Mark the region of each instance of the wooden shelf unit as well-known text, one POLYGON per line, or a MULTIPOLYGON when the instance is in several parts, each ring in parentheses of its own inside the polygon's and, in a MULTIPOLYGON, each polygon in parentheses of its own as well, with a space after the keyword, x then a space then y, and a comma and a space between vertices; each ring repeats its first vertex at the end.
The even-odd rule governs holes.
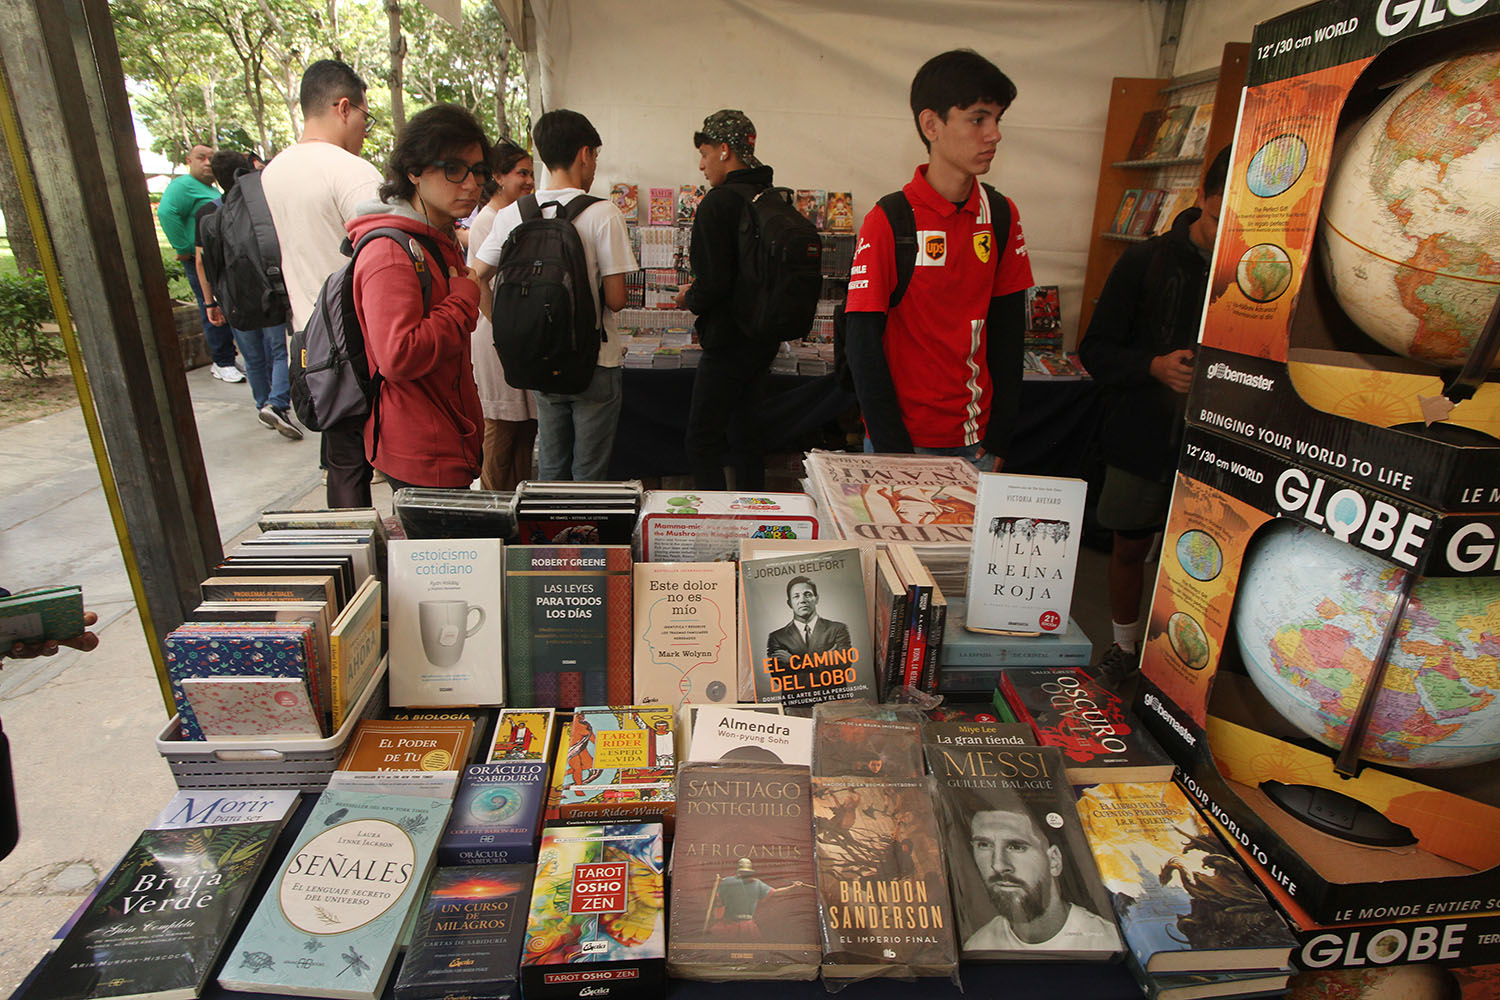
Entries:
POLYGON ((1169 187, 1168 178, 1180 180, 1188 167, 1192 179, 1199 182, 1207 163, 1232 139, 1248 63, 1249 43, 1227 43, 1218 69, 1173 79, 1153 78, 1114 78, 1105 133, 1087 263, 1075 345, 1085 333, 1106 278, 1128 245, 1144 239, 1109 232, 1124 193, 1131 188, 1169 187), (1141 118, 1147 111, 1190 102, 1181 99, 1186 91, 1211 87, 1213 95, 1196 98, 1193 103, 1213 100, 1213 115, 1203 158, 1177 158, 1169 160, 1128 160, 1127 156, 1141 118))

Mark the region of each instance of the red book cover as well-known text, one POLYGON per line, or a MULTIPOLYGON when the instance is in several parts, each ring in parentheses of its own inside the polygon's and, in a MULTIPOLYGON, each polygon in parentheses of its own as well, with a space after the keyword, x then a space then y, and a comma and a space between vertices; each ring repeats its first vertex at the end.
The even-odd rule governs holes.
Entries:
POLYGON ((1080 667, 1008 669, 1001 676, 1001 691, 1019 720, 1031 726, 1040 745, 1058 747, 1066 757, 1069 780, 1074 783, 1171 781, 1174 764, 1128 711, 1119 697, 1102 686, 1080 667))

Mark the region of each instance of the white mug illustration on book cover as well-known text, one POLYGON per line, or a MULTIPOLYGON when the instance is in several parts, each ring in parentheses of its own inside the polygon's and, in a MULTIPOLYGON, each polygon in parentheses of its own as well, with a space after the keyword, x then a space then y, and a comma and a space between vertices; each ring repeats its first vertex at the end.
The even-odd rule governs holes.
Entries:
POLYGON ((503 618, 500 540, 496 539, 453 539, 411 540, 393 539, 388 548, 390 587, 390 705, 400 707, 438 707, 468 705, 498 705, 504 702, 502 647, 503 618))
POLYGON ((486 615, 483 608, 463 600, 432 600, 419 602, 418 609, 422 646, 427 659, 432 665, 445 668, 454 666, 462 657, 467 639, 473 637, 484 625, 486 615))

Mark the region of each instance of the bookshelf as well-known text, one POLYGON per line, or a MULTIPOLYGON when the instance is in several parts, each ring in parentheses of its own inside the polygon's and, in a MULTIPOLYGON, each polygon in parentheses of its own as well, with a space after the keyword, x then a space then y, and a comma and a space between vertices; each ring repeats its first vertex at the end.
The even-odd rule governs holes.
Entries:
POLYGON ((1248 62, 1249 43, 1227 43, 1218 68, 1175 78, 1114 78, 1104 139, 1078 327, 1073 341, 1075 345, 1086 331, 1105 279, 1128 245, 1148 238, 1110 232, 1123 195, 1131 189, 1170 188, 1183 184, 1196 186, 1206 165, 1205 157, 1181 157, 1169 159, 1128 159, 1133 139, 1144 113, 1174 105, 1213 103, 1213 112, 1204 153, 1208 159, 1232 139, 1248 62))

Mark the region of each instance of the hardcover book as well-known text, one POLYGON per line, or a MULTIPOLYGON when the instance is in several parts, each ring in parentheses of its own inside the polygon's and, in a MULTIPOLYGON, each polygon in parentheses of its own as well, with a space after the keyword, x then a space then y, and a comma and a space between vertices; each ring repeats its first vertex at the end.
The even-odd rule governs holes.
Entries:
POLYGON ((1077 805, 1103 881, 1113 896, 1119 921, 1135 963, 1148 974, 1278 969, 1286 965, 1295 941, 1280 916, 1181 790, 1173 782, 1102 784, 1084 790, 1077 805))
MULTIPOLYGON (((168 634, 162 645, 183 740, 203 740, 204 736, 180 683, 187 677, 226 676, 259 676, 295 678, 311 683, 317 672, 309 667, 312 661, 312 628, 304 624, 263 625, 255 624, 201 624, 182 626, 168 634)), ((319 693, 315 688, 308 687, 317 705, 319 693)))
POLYGON ((184 694, 206 739, 246 736, 274 735, 280 738, 320 738, 323 734, 305 682, 301 678, 248 677, 188 677, 181 681, 184 694))
POLYGON ((356 590, 352 558, 348 556, 293 559, 255 555, 230 555, 216 567, 215 574, 220 576, 241 577, 257 576, 272 577, 302 577, 328 575, 334 577, 337 604, 341 609, 356 590))
POLYGON ((29 1000, 88 1000, 92 998, 193 998, 201 995, 280 833, 286 817, 264 822, 180 826, 144 830, 106 878, 47 961, 46 967, 23 996, 29 1000))
POLYGON ((966 624, 970 630, 1051 634, 1059 631, 1068 621, 1082 531, 1083 506, 1088 484, 1079 479, 987 473, 981 475, 967 593, 966 624))
POLYGON ((519 761, 475 765, 466 769, 457 793, 451 818, 440 842, 438 861, 440 865, 473 865, 506 864, 535 861, 537 836, 547 790, 547 763, 540 761, 519 761))
POLYGON ((559 756, 566 755, 558 802, 559 817, 566 822, 614 821, 661 822, 671 828, 675 798, 674 708, 664 705, 580 707, 575 711, 566 731, 568 743, 566 749, 559 747, 559 756))
POLYGON ((328 603, 330 614, 337 615, 340 608, 335 577, 322 574, 296 577, 256 576, 216 576, 205 579, 200 585, 200 593, 204 601, 322 601, 328 603))
POLYGON ((1083 961, 1111 959, 1122 947, 1107 894, 1089 852, 1059 752, 1048 748, 1017 746, 1000 732, 984 732, 976 722, 973 731, 955 735, 938 727, 930 732, 925 748, 937 790, 962 958, 1083 961))
POLYGON ((687 760, 701 762, 732 761, 810 766, 812 761, 813 723, 811 719, 746 710, 735 706, 721 708, 705 706, 697 712, 692 727, 691 746, 687 760))
POLYGON ((531 709, 503 709, 500 713, 491 739, 486 762, 509 761, 539 761, 545 763, 551 760, 551 742, 555 721, 555 709, 549 708, 531 709))
POLYGON ((393 540, 389 545, 390 621, 389 681, 391 705, 404 706, 498 705, 505 702, 504 672, 500 655, 503 639, 504 609, 501 598, 501 540, 491 539, 393 540))
POLYGON ((381 995, 393 962, 402 925, 420 893, 451 804, 449 800, 329 790, 320 797, 219 975, 218 982, 224 989, 360 1000, 372 1000, 381 995))
POLYGON ((523 991, 527 1000, 591 997, 659 997, 664 995, 666 943, 664 900, 663 832, 659 823, 549 827, 543 833, 531 898, 521 968, 523 991))
POLYGON ((1175 765, 1119 698, 1079 667, 1015 668, 1003 673, 1000 690, 1019 720, 1031 727, 1041 745, 1058 748, 1064 755, 1069 780, 1076 786, 1098 782, 1171 781, 1175 765))
POLYGON ((330 626, 330 686, 333 730, 337 731, 375 673, 382 658, 381 583, 374 579, 367 579, 330 626))
POLYGON ((820 936, 812 839, 810 778, 805 767, 738 761, 686 764, 679 773, 679 813, 673 848, 671 925, 667 970, 676 978, 716 981, 763 979, 813 979, 820 966, 820 936), (754 836, 745 835, 753 822, 754 836))
POLYGON ((610 194, 610 199, 620 211, 626 223, 634 223, 638 221, 638 190, 637 185, 623 182, 616 182, 611 185, 610 194))
POLYGON ((728 562, 637 563, 634 568, 634 701, 641 704, 728 703, 734 700, 738 687, 737 601, 734 565, 728 562))
POLYGON ((522 546, 505 546, 509 705, 517 707, 550 706, 566 708, 590 704, 630 704, 632 684, 632 564, 628 546, 522 546))
POLYGON ((393 990, 396 1000, 438 1000, 461 996, 470 1000, 520 1000, 519 966, 534 868, 533 864, 495 864, 435 869, 416 915, 415 927, 393 990))
POLYGON ((0 600, 0 646, 7 648, 17 641, 32 642, 69 638, 78 635, 86 629, 83 623, 84 609, 81 588, 75 585, 60 587, 40 588, 15 594, 0 600))
POLYGON ((952 914, 930 784, 927 778, 812 777, 812 789, 816 868, 823 935, 822 975, 828 980, 878 977, 953 976, 957 963, 952 914))
POLYGON ((741 561, 741 588, 745 611, 747 657, 752 667, 756 701, 774 701, 805 714, 816 702, 860 698, 872 701, 879 697, 859 549, 850 548, 813 553, 741 561))
POLYGON ((423 722, 363 719, 357 723, 338 766, 339 770, 366 771, 401 770, 443 771, 460 769, 468 761, 474 732, 474 723, 467 719, 437 720, 423 722))

